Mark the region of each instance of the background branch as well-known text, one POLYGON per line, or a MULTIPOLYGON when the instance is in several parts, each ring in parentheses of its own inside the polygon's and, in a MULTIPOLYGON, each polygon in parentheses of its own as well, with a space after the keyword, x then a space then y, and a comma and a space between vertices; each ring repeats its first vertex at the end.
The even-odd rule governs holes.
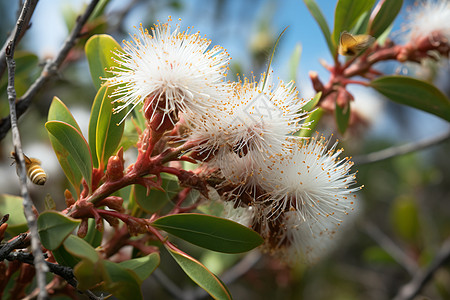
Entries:
POLYGON ((450 237, 444 243, 431 264, 425 269, 421 271, 417 272, 410 282, 403 286, 399 291, 394 300, 404 300, 413 299, 420 291, 429 280, 433 277, 434 273, 450 259, 450 237))
POLYGON ((10 40, 16 39, 16 47, 24 35, 26 31, 31 25, 30 20, 35 10, 38 0, 29 1, 29 6, 26 13, 23 17, 23 25, 19 29, 16 25, 11 32, 9 37, 6 40, 0 51, 0 78, 2 77, 6 69, 6 49, 8 45, 10 40))
MULTIPOLYGON (((74 47, 84 25, 88 20, 99 0, 93 0, 87 7, 84 13, 76 19, 76 23, 70 34, 66 39, 63 45, 54 59, 47 62, 40 75, 33 84, 32 84, 21 98, 17 100, 16 109, 18 119, 25 112, 31 103, 32 99, 36 94, 52 77, 56 75, 59 68, 67 56, 70 50, 74 47)), ((10 115, 0 120, 0 140, 2 140, 6 135, 11 127, 10 115)))
POLYGON ((392 147, 379 151, 363 155, 356 156, 352 159, 356 165, 361 165, 373 163, 377 162, 398 156, 406 154, 412 152, 424 149, 428 147, 436 145, 449 139, 450 137, 450 128, 445 133, 426 139, 416 142, 409 143, 404 145, 392 147))

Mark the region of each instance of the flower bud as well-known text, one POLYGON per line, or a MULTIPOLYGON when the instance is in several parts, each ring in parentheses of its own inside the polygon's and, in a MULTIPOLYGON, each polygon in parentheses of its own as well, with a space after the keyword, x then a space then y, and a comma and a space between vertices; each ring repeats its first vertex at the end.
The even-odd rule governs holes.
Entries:
POLYGON ((72 206, 76 202, 72 195, 72 194, 67 188, 64 193, 66 205, 68 207, 72 206))

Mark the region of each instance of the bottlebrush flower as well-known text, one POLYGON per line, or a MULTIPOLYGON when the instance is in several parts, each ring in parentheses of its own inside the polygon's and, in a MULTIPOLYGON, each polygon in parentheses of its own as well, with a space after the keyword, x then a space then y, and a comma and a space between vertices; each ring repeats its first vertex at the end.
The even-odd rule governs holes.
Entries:
POLYGON ((255 166, 276 155, 280 155, 296 137, 290 135, 308 125, 300 122, 306 118, 307 114, 301 110, 308 100, 299 99, 293 82, 286 84, 280 79, 276 85, 273 81, 273 75, 269 75, 265 83, 265 74, 258 83, 245 78, 243 82, 233 84, 228 97, 218 98, 217 106, 201 117, 192 116, 190 120, 193 125, 191 129, 191 140, 197 140, 199 145, 199 151, 214 153, 220 168, 227 168, 230 164, 226 156, 228 152, 234 152, 241 157, 248 156, 255 161, 255 166))
POLYGON ((302 257, 311 262, 318 257, 322 249, 328 248, 328 241, 330 240, 355 206, 355 192, 361 189, 361 187, 352 187, 356 182, 354 173, 349 172, 353 163, 347 158, 339 159, 342 150, 336 150, 336 143, 328 151, 327 146, 329 142, 323 138, 312 137, 309 141, 298 141, 292 150, 291 154, 278 159, 264 172, 263 179, 260 183, 267 193, 257 204, 260 208, 257 219, 254 224, 255 230, 261 233, 266 240, 265 249, 282 256, 285 261, 292 262, 302 257))
POLYGON ((421 1, 409 12, 408 17, 409 22, 403 26, 407 32, 405 36, 405 40, 415 41, 422 37, 427 37, 432 38, 436 33, 445 37, 447 44, 450 39, 450 2, 446 0, 437 0, 435 1, 421 1))
MULTIPOLYGON (((137 34, 133 35, 131 41, 124 41, 123 51, 115 51, 116 61, 121 66, 112 68, 110 72, 115 76, 108 79, 107 84, 117 87, 113 94, 122 105, 116 108, 116 112, 128 106, 134 107, 141 103, 146 102, 144 109, 153 111, 157 109, 164 112, 164 116, 170 118, 173 124, 177 121, 178 113, 204 114, 214 104, 212 99, 221 94, 224 85, 223 80, 227 70, 230 57, 224 48, 216 46, 208 50, 211 43, 207 38, 201 37, 199 32, 193 34, 188 31, 181 31, 178 23, 173 30, 170 23, 157 23, 149 31, 140 26, 137 34)), ((152 112, 150 118, 154 117, 152 112)))

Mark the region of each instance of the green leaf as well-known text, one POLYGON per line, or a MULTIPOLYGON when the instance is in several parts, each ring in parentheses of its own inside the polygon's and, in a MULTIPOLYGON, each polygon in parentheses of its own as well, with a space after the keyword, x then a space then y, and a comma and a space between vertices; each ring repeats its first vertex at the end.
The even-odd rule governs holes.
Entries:
POLYGON ((299 65, 302 52, 302 47, 300 43, 297 43, 293 51, 292 52, 290 59, 288 63, 290 71, 290 80, 296 81, 297 79, 297 75, 298 67, 299 65))
POLYGON ((67 107, 59 98, 55 96, 53 99, 48 112, 48 116, 47 120, 50 121, 61 121, 66 123, 72 126, 80 132, 81 132, 81 130, 78 124, 73 116, 67 107))
POLYGON ((141 208, 145 211, 149 213, 155 213, 161 209, 179 192, 181 188, 179 187, 178 178, 171 174, 163 173, 161 174, 162 182, 162 187, 164 191, 152 189, 147 197, 146 193, 146 189, 139 185, 135 185, 134 192, 136 201, 141 208))
POLYGON ((310 129, 302 129, 296 133, 295 134, 296 136, 305 137, 310 137, 312 133, 314 133, 317 126, 324 112, 324 110, 323 109, 319 107, 312 112, 310 114, 306 120, 305 119, 305 123, 307 123, 311 122, 309 126, 307 127, 310 129))
POLYGON ((96 229, 95 225, 95 221, 93 218, 89 218, 88 221, 88 230, 86 235, 83 239, 95 248, 99 246, 100 246, 103 237, 103 233, 96 229))
POLYGON ((307 111, 311 111, 315 108, 318 103, 321 97, 322 93, 323 92, 318 92, 313 98, 302 107, 302 110, 307 111))
POLYGON ((325 18, 322 13, 320 9, 314 0, 303 0, 303 1, 314 18, 318 24, 323 34, 326 41, 331 54, 333 55, 336 51, 336 47, 334 43, 332 41, 329 27, 325 18))
POLYGON ((9 214, 9 218, 7 222, 8 226, 6 232, 12 236, 15 236, 28 230, 27 222, 25 216, 24 217, 23 199, 22 197, 6 194, 0 194, 0 212, 2 217, 7 214, 9 214))
POLYGON ((152 226, 158 228, 198 246, 215 251, 227 253, 240 253, 249 251, 262 244, 264 240, 256 232, 238 223, 226 219, 200 214, 191 213, 187 214, 182 214, 172 215, 160 218, 153 222, 152 226))
POLYGON ((232 299, 232 297, 228 290, 221 280, 212 273, 203 265, 198 261, 184 253, 179 252, 167 247, 166 248, 175 260, 180 266, 187 275, 198 285, 211 295, 212 298, 217 299, 232 299))
POLYGON ((89 187, 89 190, 92 191, 92 160, 91 155, 88 144, 82 135, 77 129, 70 125, 66 123, 58 121, 48 121, 45 126, 49 133, 58 140, 58 141, 64 148, 71 157, 72 157, 84 178, 89 187))
POLYGON ((373 6, 376 0, 368 0, 364 1, 358 0, 339 0, 336 6, 335 13, 334 26, 332 38, 335 48, 339 44, 339 40, 341 32, 345 31, 349 31, 357 22, 360 17, 364 12, 369 11, 373 6))
POLYGON ((115 99, 110 97, 114 89, 108 88, 103 98, 98 117, 96 132, 96 146, 97 156, 100 166, 104 166, 106 167, 109 157, 115 153, 122 137, 125 123, 121 121, 126 116, 127 110, 126 108, 117 113, 113 113, 113 109, 117 106, 117 103, 112 104, 111 102, 115 99))
POLYGON ((113 113, 114 108, 118 106, 118 103, 112 103, 115 98, 110 96, 114 90, 103 85, 98 91, 92 106, 89 125, 89 144, 93 153, 94 159, 94 166, 105 168, 109 157, 115 153, 121 141, 124 129, 125 122, 120 123, 127 114, 127 108, 124 109, 117 113, 113 113))
MULTIPOLYGON (((60 142, 53 136, 49 133, 49 138, 55 153, 63 171, 79 196, 80 191, 80 187, 82 175, 78 167, 76 162, 73 158, 60 142)), ((82 131, 73 116, 63 102, 58 98, 54 97, 50 106, 48 114, 48 121, 62 121, 72 126, 80 132, 82 131)))
POLYGON ((49 250, 53 250, 59 247, 63 242, 79 224, 82 221, 75 219, 66 216, 61 213, 54 211, 45 211, 39 215, 37 222, 38 228, 38 232, 43 246, 49 250))
POLYGON ((440 117, 450 122, 450 100, 438 89, 435 86, 423 81, 409 77, 403 76, 383 76, 374 80, 369 84, 377 91, 390 99, 390 100, 425 111, 440 117))
POLYGON ((94 263, 95 263, 99 260, 99 256, 98 254, 92 246, 84 240, 75 235, 69 235, 65 241, 64 241, 63 245, 66 251, 70 253, 74 256, 82 259, 86 259, 94 263))
POLYGON ((100 78, 106 78, 112 75, 106 71, 110 69, 110 68, 118 65, 113 59, 115 51, 121 50, 120 46, 111 36, 104 34, 92 36, 86 43, 85 47, 85 51, 88 61, 92 79, 95 87, 98 89, 101 87, 103 80, 100 78))
POLYGON ((138 258, 127 260, 120 263, 119 264, 121 267, 129 270, 135 273, 139 278, 141 282, 148 278, 155 269, 159 266, 160 262, 160 258, 158 253, 153 253, 146 256, 138 258))
POLYGON ((335 116, 338 127, 339 133, 344 134, 348 126, 350 117, 351 110, 350 109, 350 104, 348 101, 346 104, 342 109, 336 102, 335 107, 335 116))
POLYGON ((92 289, 96 287, 100 283, 103 281, 103 275, 104 269, 102 260, 100 260, 95 263, 87 259, 83 259, 73 268, 73 272, 78 282, 77 289, 82 291, 83 290, 92 289))
POLYGON ((63 245, 52 251, 52 253, 56 260, 59 264, 73 268, 81 261, 81 259, 72 255, 71 253, 67 252, 63 245))
POLYGON ((93 161, 93 165, 96 169, 99 167, 98 154, 96 147, 97 131, 97 127, 100 110, 103 100, 105 97, 107 86, 102 86, 98 91, 94 99, 91 110, 88 131, 88 137, 89 145, 91 150, 93 161))
POLYGON ((400 11, 403 4, 403 0, 398 0, 392 1, 387 0, 385 1, 381 1, 381 6, 375 17, 374 17, 372 21, 369 25, 369 34, 377 38, 379 37, 390 27, 400 11))
POLYGON ((124 268, 118 264, 107 260, 103 260, 105 282, 103 286, 109 292, 113 294, 116 298, 125 300, 134 299, 142 299, 141 289, 140 288, 139 279, 135 273, 124 268))
POLYGON ((367 29, 370 17, 370 13, 369 11, 365 11, 359 18, 354 27, 351 31, 352 34, 365 34, 367 31, 367 29))

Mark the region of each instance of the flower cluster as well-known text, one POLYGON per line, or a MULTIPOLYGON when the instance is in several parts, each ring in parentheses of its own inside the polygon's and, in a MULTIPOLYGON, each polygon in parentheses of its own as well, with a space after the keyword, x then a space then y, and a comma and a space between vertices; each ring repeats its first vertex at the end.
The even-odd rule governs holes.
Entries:
POLYGON ((215 46, 208 50, 211 42, 198 33, 182 32, 178 24, 172 31, 171 24, 156 24, 149 32, 141 26, 131 42, 125 41, 124 49, 115 53, 118 66, 110 71, 114 76, 107 81, 108 85, 117 87, 114 94, 121 105, 118 109, 143 103, 145 116, 153 129, 165 128, 164 122, 183 127, 183 134, 179 133, 178 140, 190 145, 188 149, 190 156, 204 165, 200 170, 206 178, 215 177, 213 185, 224 202, 224 216, 250 226, 262 235, 265 241, 263 249, 289 262, 301 259, 314 260, 319 248, 326 248, 326 240, 330 240, 348 213, 354 209, 355 176, 350 170, 352 164, 348 158, 339 159, 340 150, 336 150, 336 144, 328 149, 328 141, 323 138, 302 138, 295 135, 299 130, 309 127, 304 121, 309 114, 302 109, 307 101, 299 98, 293 82, 286 83, 276 78, 271 70, 257 81, 254 77, 232 82, 225 82, 226 72, 230 57, 222 47, 215 46))

